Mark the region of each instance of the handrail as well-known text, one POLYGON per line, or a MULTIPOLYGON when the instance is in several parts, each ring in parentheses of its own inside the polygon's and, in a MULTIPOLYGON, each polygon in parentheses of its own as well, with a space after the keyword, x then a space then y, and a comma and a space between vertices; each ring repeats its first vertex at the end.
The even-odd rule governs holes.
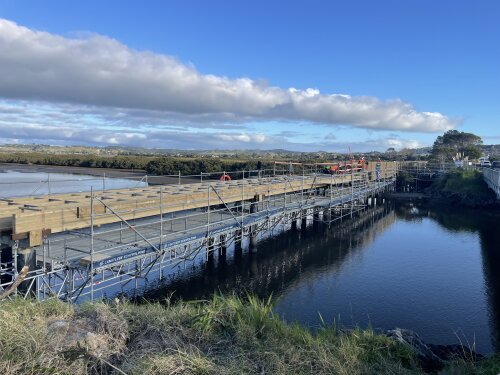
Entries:
POLYGON ((496 194, 498 199, 500 199, 500 170, 498 170, 490 168, 483 168, 483 177, 486 182, 491 189, 494 190, 496 194))

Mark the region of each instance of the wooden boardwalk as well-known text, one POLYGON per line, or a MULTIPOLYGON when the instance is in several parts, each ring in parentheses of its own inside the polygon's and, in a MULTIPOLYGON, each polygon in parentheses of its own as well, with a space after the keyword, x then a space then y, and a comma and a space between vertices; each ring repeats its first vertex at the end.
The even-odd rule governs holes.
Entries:
MULTIPOLYGON (((61 194, 46 196, 35 196, 0 200, 0 233, 10 233, 14 240, 28 239, 28 246, 39 246, 44 235, 89 227, 91 223, 91 208, 94 215, 94 225, 101 225, 121 221, 122 219, 129 220, 221 204, 255 199, 259 200, 272 196, 294 193, 316 187, 349 184, 352 180, 365 179, 375 181, 375 163, 370 163, 365 174, 341 175, 320 175, 300 177, 288 176, 279 176, 257 179, 207 182, 177 185, 154 186, 145 188, 96 191, 95 196, 99 203, 92 201, 90 193, 61 194), (115 213, 119 213, 120 219, 115 213)), ((382 179, 389 178, 396 173, 393 163, 382 163, 382 179)))
POLYGON ((274 227, 294 226, 298 222, 314 217, 314 221, 330 222, 364 209, 370 197, 394 186, 397 169, 395 162, 369 163, 364 169, 345 174, 276 175, 271 177, 242 179, 230 181, 209 180, 198 183, 154 186, 141 188, 109 190, 4 199, 0 200, 0 231, 2 263, 0 289, 6 288, 25 264, 30 264, 25 293, 36 293, 38 298, 43 299, 53 296, 70 300, 96 295, 117 286, 155 274, 161 279, 165 268, 197 259, 201 256, 209 259, 217 248, 222 252, 232 243, 236 248, 246 241, 255 248, 258 237, 272 231, 274 227))

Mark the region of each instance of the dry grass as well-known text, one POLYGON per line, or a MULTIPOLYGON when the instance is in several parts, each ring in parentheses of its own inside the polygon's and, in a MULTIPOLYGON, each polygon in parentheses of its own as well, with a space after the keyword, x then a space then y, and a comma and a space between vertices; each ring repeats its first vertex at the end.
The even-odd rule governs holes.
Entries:
MULTIPOLYGON (((288 325, 273 313, 271 301, 260 301, 252 297, 245 298, 214 296, 212 300, 203 302, 155 303, 136 305, 127 302, 86 304, 77 308, 55 301, 43 303, 15 300, 0 304, 0 371, 1 375, 24 374, 221 374, 415 374, 421 373, 409 349, 369 330, 340 331, 333 327, 324 327, 314 333, 298 325, 288 325)), ((454 363, 443 373, 488 373, 491 369, 467 363, 454 363)))

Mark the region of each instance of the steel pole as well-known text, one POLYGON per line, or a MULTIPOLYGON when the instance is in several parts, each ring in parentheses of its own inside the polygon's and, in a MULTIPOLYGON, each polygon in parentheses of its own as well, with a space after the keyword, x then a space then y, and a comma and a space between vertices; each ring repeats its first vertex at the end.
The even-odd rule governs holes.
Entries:
POLYGON ((353 166, 351 163, 351 205, 350 216, 352 219, 353 212, 354 194, 354 183, 353 166))
POLYGON ((90 289, 90 298, 92 303, 94 299, 94 197, 93 188, 91 185, 90 210, 90 232, 91 236, 90 237, 90 280, 91 284, 90 289))
POLYGON ((211 191, 210 186, 209 184, 208 188, 208 192, 207 209, 207 236, 209 235, 210 231, 210 189, 211 191))
POLYGON ((163 187, 160 187, 160 252, 159 273, 159 279, 162 280, 162 271, 163 251, 163 187))

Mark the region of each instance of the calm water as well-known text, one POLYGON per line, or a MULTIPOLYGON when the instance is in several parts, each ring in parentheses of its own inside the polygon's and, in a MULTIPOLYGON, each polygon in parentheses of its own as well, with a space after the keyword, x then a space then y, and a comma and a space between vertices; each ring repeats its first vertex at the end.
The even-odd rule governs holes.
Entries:
MULTIPOLYGON (((299 231, 286 230, 259 242, 257 254, 237 253, 230 247, 226 257, 216 257, 213 262, 200 261, 185 270, 180 267, 169 272, 168 283, 161 288, 145 294, 147 298, 160 299, 174 292, 174 296, 186 299, 207 297, 215 291, 230 292, 252 292, 264 298, 272 294, 276 300, 276 311, 288 321, 297 321, 313 328, 320 324, 319 312, 327 323, 336 322, 348 327, 356 325, 386 329, 401 327, 414 329, 428 342, 444 344, 462 342, 475 343, 478 351, 485 354, 500 350, 500 215, 486 212, 434 207, 407 203, 392 203, 369 210, 358 218, 329 228, 325 226, 299 231)), ((0 197, 48 193, 47 173, 25 173, 9 171, 0 175, 0 197)), ((51 174, 51 193, 85 191, 103 188, 103 180, 92 176, 64 174, 51 174)), ((124 179, 105 179, 106 189, 138 186, 138 182, 124 179)))
POLYGON ((320 324, 319 312, 326 322, 339 322, 345 326, 361 325, 384 329, 403 327, 415 330, 428 342, 444 344, 462 342, 475 343, 478 351, 486 354, 500 349, 500 216, 476 211, 450 210, 403 203, 392 203, 371 211, 351 223, 332 227, 310 228, 302 232, 288 231, 260 242, 257 254, 236 254, 229 248, 227 256, 178 274, 162 290, 148 293, 147 298, 161 298, 175 291, 174 295, 185 299, 206 297, 214 291, 250 291, 264 298, 272 293, 277 301, 275 310, 288 321, 297 321, 314 328, 320 324))
POLYGON ((32 195, 42 195, 64 193, 74 193, 88 191, 92 188, 96 190, 128 188, 145 187, 147 183, 141 181, 119 178, 107 178, 96 176, 74 174, 56 173, 34 172, 23 172, 10 170, 2 171, 0 173, 0 198, 16 197, 32 195))

